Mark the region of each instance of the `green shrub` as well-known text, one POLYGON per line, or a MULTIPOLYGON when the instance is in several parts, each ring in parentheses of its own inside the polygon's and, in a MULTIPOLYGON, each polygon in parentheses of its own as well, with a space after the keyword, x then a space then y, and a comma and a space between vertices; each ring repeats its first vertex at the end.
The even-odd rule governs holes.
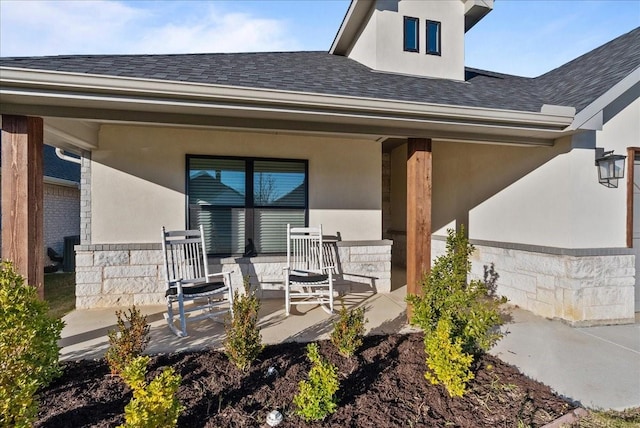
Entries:
MULTIPOLYGON (((497 327, 503 323, 499 306, 507 299, 494 297, 496 273, 491 266, 489 281, 485 270, 485 281, 476 280, 467 282, 467 276, 471 269, 470 256, 475 248, 469 244, 462 229, 458 234, 449 229, 446 247, 446 254, 437 258, 430 273, 423 278, 421 285, 422 295, 409 295, 406 300, 414 307, 411 323, 422 328, 425 335, 425 349, 430 342, 432 346, 436 341, 443 347, 446 336, 441 330, 438 337, 436 331, 441 320, 445 319, 449 337, 448 348, 452 361, 427 350, 427 366, 431 371, 432 377, 450 385, 467 382, 468 374, 474 357, 490 349, 502 336, 497 327), (471 359, 455 357, 459 345, 461 354, 471 355, 471 359), (438 373, 449 373, 447 382, 439 378, 438 373), (457 373, 458 381, 454 382, 451 377, 451 373, 457 373), (443 366, 448 360, 451 366, 447 368, 443 366), (431 367, 438 367, 437 372, 431 367)), ((450 395, 458 395, 456 386, 455 391, 449 390, 450 395)))
POLYGON ((51 318, 47 315, 48 309, 47 303, 39 299, 36 289, 24 283, 24 278, 15 272, 12 263, 3 260, 0 264, 0 427, 30 427, 37 414, 38 405, 36 392, 62 373, 58 361, 59 348, 57 344, 64 324, 59 320, 51 318))
POLYGON ((145 378, 149 361, 149 356, 140 356, 131 360, 121 373, 122 379, 133 389, 133 397, 125 408, 125 424, 121 425, 122 428, 142 428, 175 427, 180 413, 184 408, 177 399, 176 394, 181 382, 181 376, 175 373, 174 368, 166 368, 147 385, 145 378))
POLYGON ((335 396, 339 386, 337 368, 329 362, 322 359, 319 353, 318 346, 314 343, 307 344, 307 356, 313 364, 308 376, 308 380, 304 380, 299 383, 299 392, 294 398, 294 403, 296 407, 296 413, 302 417, 307 421, 315 421, 323 419, 328 415, 334 413, 337 407, 337 400, 335 396))
POLYGON ((149 333, 150 327, 147 322, 147 316, 142 316, 141 311, 134 306, 129 309, 127 314, 120 310, 116 311, 118 330, 111 330, 108 334, 109 342, 110 346, 106 353, 105 357, 112 374, 116 374, 120 375, 126 366, 135 358, 142 354, 149 341, 149 333))
POLYGON ((338 350, 340 354, 346 357, 350 358, 362 344, 366 321, 364 317, 365 309, 364 307, 348 310, 344 305, 340 311, 338 321, 333 323, 333 330, 330 336, 331 341, 338 350))
POLYGON ((241 370, 247 370, 263 349, 262 338, 258 324, 258 314, 260 307, 260 302, 250 285, 248 276, 244 278, 244 286, 245 292, 242 296, 235 290, 232 308, 233 316, 225 323, 226 337, 224 344, 226 356, 241 370))
POLYGON ((428 356, 427 363, 428 370, 425 374, 426 379, 436 385, 442 383, 452 397, 462 397, 466 389, 466 383, 475 377, 470 369, 471 364, 473 361, 473 356, 462 351, 462 341, 460 337, 454 338, 451 337, 451 322, 446 318, 442 318, 438 323, 436 329, 425 341, 425 349, 428 356))

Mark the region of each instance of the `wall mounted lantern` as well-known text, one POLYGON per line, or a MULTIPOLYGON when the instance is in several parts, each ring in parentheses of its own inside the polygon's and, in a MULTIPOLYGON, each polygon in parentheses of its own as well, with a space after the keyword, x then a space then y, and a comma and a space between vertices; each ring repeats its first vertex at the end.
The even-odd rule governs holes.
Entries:
POLYGON ((598 177, 599 183, 609 188, 618 188, 618 180, 624 178, 625 160, 627 156, 613 154, 613 151, 609 151, 605 152, 604 148, 596 148, 595 155, 595 164, 598 170, 598 177))

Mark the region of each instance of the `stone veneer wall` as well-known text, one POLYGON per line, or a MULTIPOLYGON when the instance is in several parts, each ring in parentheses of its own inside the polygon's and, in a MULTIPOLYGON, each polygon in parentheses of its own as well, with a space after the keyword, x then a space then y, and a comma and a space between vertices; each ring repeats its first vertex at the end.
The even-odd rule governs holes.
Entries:
MULTIPOLYGON (((508 298, 510 303, 544 317, 561 319, 575 326, 606 324, 634 323, 634 313, 635 257, 630 249, 623 248, 601 249, 565 249, 471 240, 476 249, 472 257, 472 279, 483 279, 485 267, 493 263, 496 271, 499 275, 497 292, 508 298)), ((445 240, 435 236, 432 245, 433 258, 445 253, 445 240)))
MULTIPOLYGON (((118 306, 164 304, 164 271, 162 253, 160 244, 105 244, 101 245, 76 245, 76 308, 81 309, 118 306)), ((379 241, 339 242, 330 245, 328 253, 334 262, 336 279, 335 285, 338 290, 347 290, 364 286, 380 292, 391 292, 391 253, 392 241, 387 240, 379 241)), ((282 270, 286 263, 284 256, 261 256, 252 258, 210 258, 210 272, 233 271, 232 284, 242 290, 243 277, 249 275, 253 284, 260 284, 261 298, 275 298, 284 296, 282 270)))

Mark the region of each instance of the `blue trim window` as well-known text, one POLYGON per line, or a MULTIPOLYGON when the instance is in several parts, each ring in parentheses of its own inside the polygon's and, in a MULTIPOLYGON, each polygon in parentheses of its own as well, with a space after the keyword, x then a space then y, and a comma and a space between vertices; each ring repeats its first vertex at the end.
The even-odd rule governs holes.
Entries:
POLYGON ((441 23, 437 21, 426 20, 426 53, 430 55, 441 55, 441 23))
POLYGON ((404 51, 411 52, 419 52, 419 22, 418 18, 408 17, 405 16, 404 19, 404 38, 403 36, 404 51))

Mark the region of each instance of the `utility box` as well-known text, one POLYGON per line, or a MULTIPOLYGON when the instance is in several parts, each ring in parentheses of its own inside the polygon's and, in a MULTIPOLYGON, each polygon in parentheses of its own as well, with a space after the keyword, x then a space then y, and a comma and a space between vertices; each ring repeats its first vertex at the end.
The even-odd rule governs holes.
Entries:
POLYGON ((64 237, 63 262, 63 272, 71 272, 75 271, 75 251, 74 246, 80 244, 80 238, 79 234, 74 236, 68 236, 64 237))

